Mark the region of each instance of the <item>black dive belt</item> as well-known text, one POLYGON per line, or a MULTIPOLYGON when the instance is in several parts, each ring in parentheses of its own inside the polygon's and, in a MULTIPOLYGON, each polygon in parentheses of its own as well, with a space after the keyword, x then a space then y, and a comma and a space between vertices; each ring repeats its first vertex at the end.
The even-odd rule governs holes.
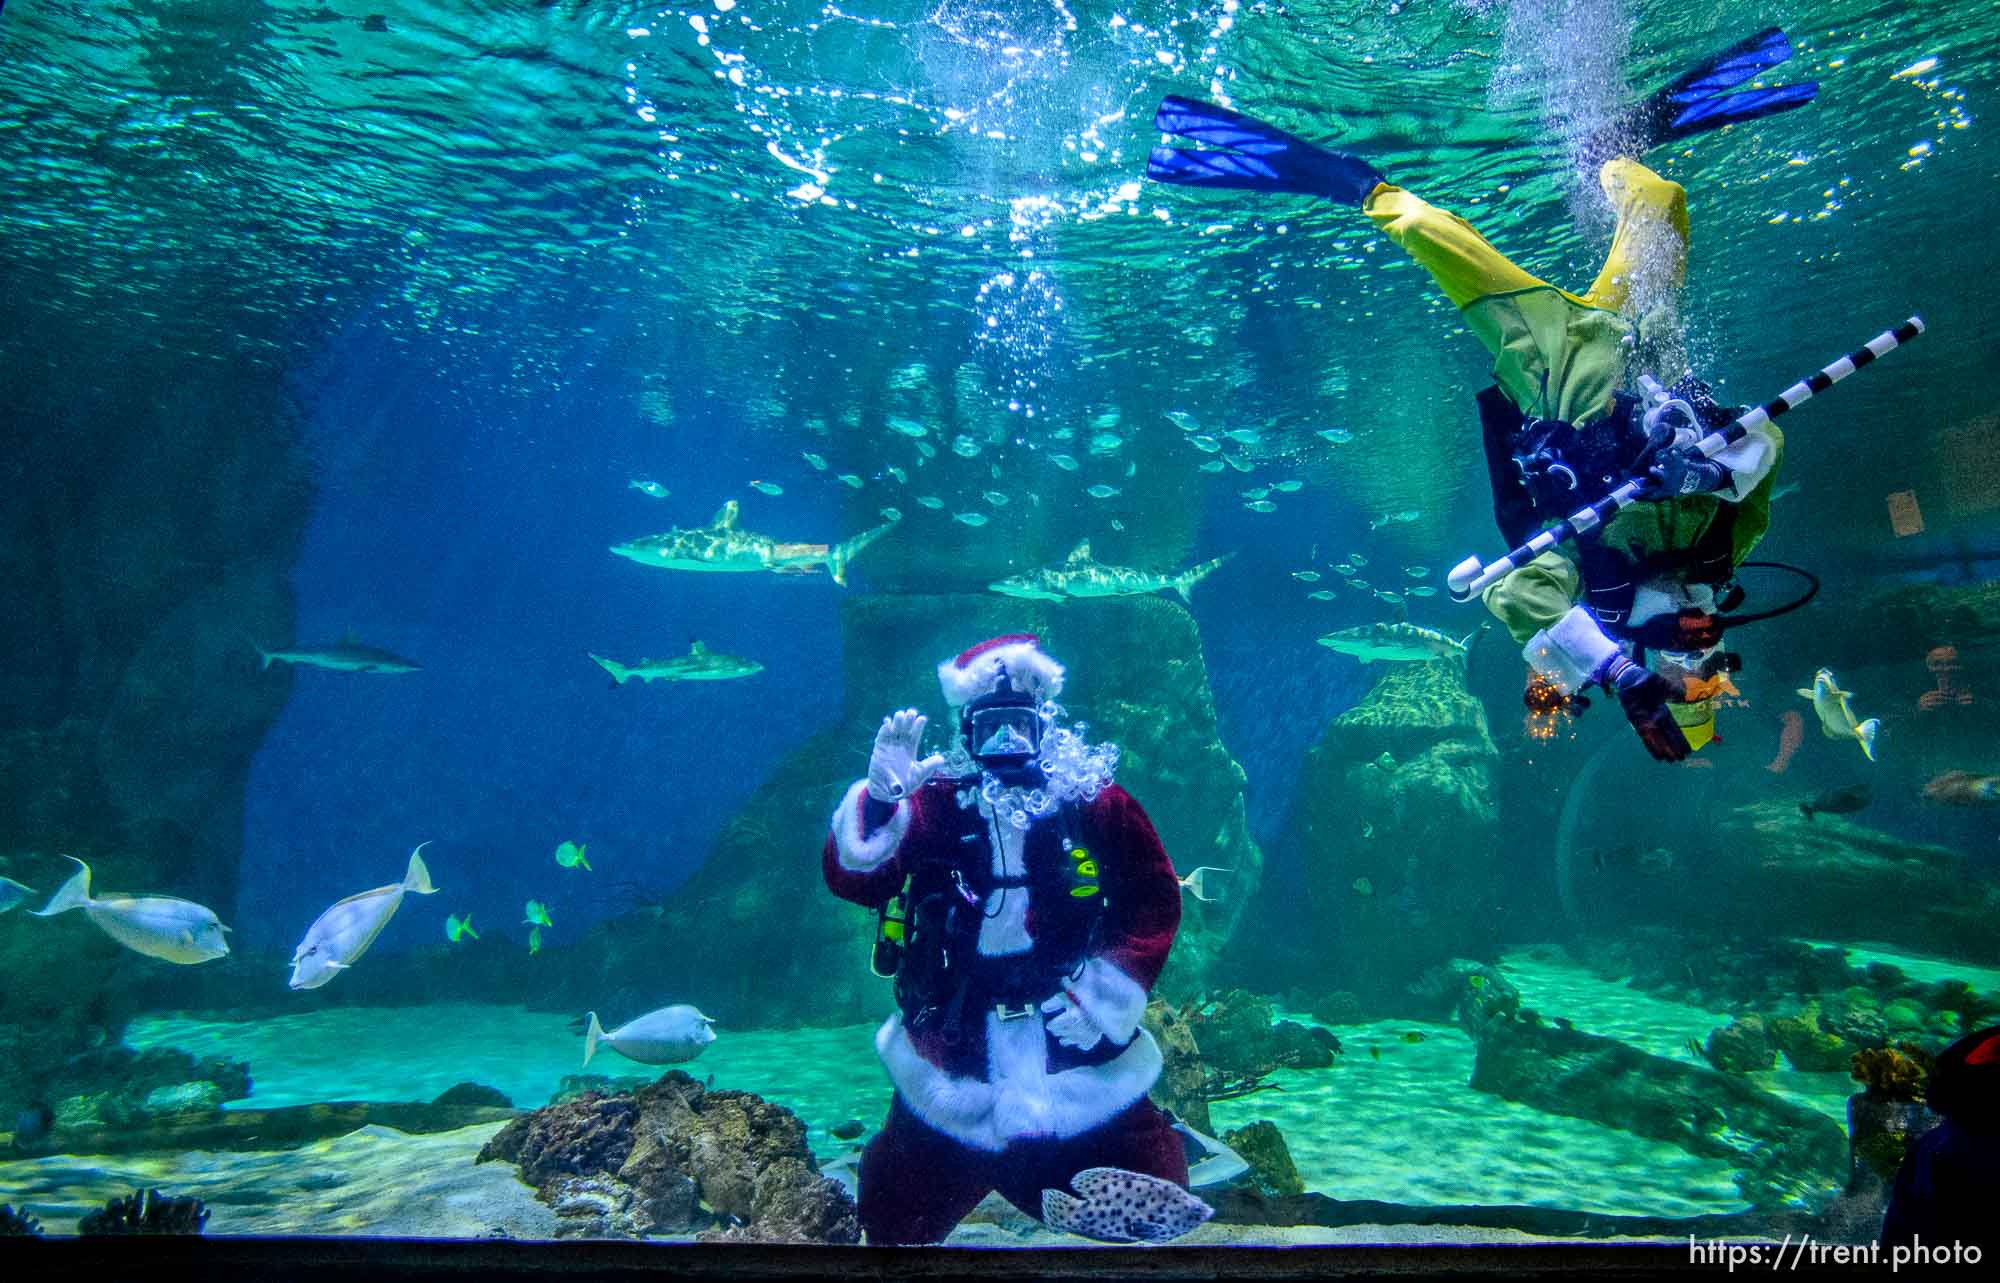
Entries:
MULTIPOLYGON (((1462 603, 1546 551, 1603 526, 1620 510, 1638 500, 1646 479, 1634 478, 1623 483, 1609 494, 1534 536, 1493 563, 1483 565, 1477 556, 1469 557, 1452 569, 1447 578, 1449 594, 1462 603)), ((1885 332, 1789 388, 1762 406, 1754 407, 1699 441, 1691 448, 1707 459, 1881 356, 1923 334, 1926 325, 1914 315, 1899 327, 1885 332)))

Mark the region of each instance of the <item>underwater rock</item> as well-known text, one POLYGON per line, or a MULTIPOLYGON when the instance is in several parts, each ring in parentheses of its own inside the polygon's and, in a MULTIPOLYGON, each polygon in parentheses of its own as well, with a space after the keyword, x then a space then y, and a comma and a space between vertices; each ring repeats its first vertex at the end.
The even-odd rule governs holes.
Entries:
POLYGON ((1728 1026, 1711 1031, 1703 1046, 1703 1053, 1711 1065, 1720 1071, 1730 1073, 1748 1073, 1768 1070, 1776 1063, 1777 1051, 1771 1042, 1768 1030, 1762 1018, 1755 1015, 1735 1017, 1728 1026))
POLYGON ((1849 1145, 1849 1177, 1846 1191, 1851 1195, 1885 1195, 1912 1146, 1942 1120, 1920 1099, 1871 1089, 1850 1096, 1847 1104, 1849 1145))
POLYGON ((1212 1122, 1205 1090, 1206 1074, 1201 1052, 1189 1020, 1180 1010, 1163 1000, 1153 1000, 1146 1008, 1142 1023, 1160 1045, 1163 1055, 1163 1070, 1150 1092, 1150 1099, 1199 1132, 1212 1135, 1212 1122))
POLYGON ((1510 1018, 1521 1010, 1518 988, 1496 967, 1470 959, 1454 958, 1428 969, 1406 988, 1405 1012, 1414 1018, 1457 1022, 1476 1039, 1482 1027, 1491 1020, 1510 1018))
POLYGON ((1908 841, 1835 815, 1806 820, 1786 801, 1771 800, 1736 807, 1717 818, 1698 895, 1665 895, 1649 898, 1647 911, 1658 920, 1692 929, 1765 939, 1776 937, 1863 938, 1924 953, 1966 957, 2000 957, 2000 882, 1968 876, 1964 855, 1948 848, 1908 841))
POLYGON ((934 714, 929 746, 944 744, 948 733, 935 673, 936 664, 982 638, 1013 631, 1033 631, 1070 672, 1067 693, 1092 739, 1113 740, 1122 747, 1117 779, 1144 806, 1177 868, 1211 865, 1233 870, 1218 902, 1205 905, 1186 895, 1179 935, 1155 994, 1180 1000, 1201 992, 1217 955, 1235 932, 1261 876, 1262 854, 1247 830, 1243 773, 1221 742, 1198 632, 1186 608, 1164 598, 1122 598, 1054 603, 962 595, 850 596, 841 602, 844 708, 837 726, 783 757, 751 800, 723 827, 705 863, 656 911, 639 912, 596 929, 565 959, 571 972, 547 1000, 594 1007, 603 993, 643 973, 657 991, 701 995, 701 1007, 734 1025, 773 1028, 879 1020, 893 1005, 892 986, 868 969, 875 916, 829 895, 817 860, 833 809, 860 769, 884 711, 912 705, 934 714), (733 963, 718 966, 715 949, 687 949, 688 940, 721 941, 733 963))
POLYGON ((1282 1134, 1275 1124, 1267 1120, 1258 1120, 1243 1127, 1229 1131, 1219 1138, 1249 1164, 1249 1172, 1241 1178, 1266 1197, 1277 1198, 1303 1194, 1305 1188, 1282 1134))
POLYGON ((151 1115, 165 1115, 195 1113, 212 1113, 220 1110, 224 1102, 223 1090, 212 1082, 190 1082, 157 1087, 146 1095, 143 1105, 144 1111, 151 1115))
POLYGON ((25 1206, 17 1212, 12 1205, 0 1205, 0 1238, 11 1237, 39 1237, 42 1233, 41 1222, 25 1206))
POLYGON ((1897 1046, 1863 1050, 1855 1053, 1851 1060, 1850 1075, 1863 1085, 1868 1094, 1884 1100, 1912 1102, 1924 1099, 1928 1080, 1936 1059, 1917 1045, 1906 1042, 1897 1046))
POLYGON ((615 1077, 598 1074, 581 1073, 563 1076, 548 1104, 558 1104, 577 1099, 587 1094, 612 1095, 628 1095, 652 1084, 652 1079, 636 1076, 615 1077))
POLYGON ((1794 1069, 1804 1072, 1828 1072, 1846 1068, 1859 1047, 1851 1043, 1839 1032, 1822 1027, 1819 1003, 1807 1002, 1796 1015, 1773 1018, 1767 1024, 1769 1038, 1794 1069))
POLYGON ((1479 1030, 1471 1087, 1548 1112, 1583 1119, 1677 1145, 1696 1155, 1728 1160, 1737 1166, 1737 1185, 1745 1200, 1759 1207, 1788 1206, 1813 1193, 1838 1189, 1846 1180, 1846 1138, 1833 1120, 1754 1086, 1744 1078, 1650 1054, 1617 1040, 1516 1018, 1491 1021, 1479 1030))
POLYGON ((438 1095, 431 1103, 435 1106, 449 1107, 464 1106, 481 1106, 511 1110, 513 1106, 511 1099, 498 1089, 484 1084, 467 1081, 455 1084, 438 1095))
POLYGON ((1340 943, 1322 952, 1324 973, 1301 979, 1309 985, 1348 990, 1369 1010, 1393 1011, 1404 1004, 1406 985, 1450 954, 1497 952, 1500 922, 1494 910, 1507 869, 1499 858, 1497 754, 1480 701, 1468 691, 1462 666, 1454 662, 1388 664, 1360 702, 1329 724, 1317 745, 1308 752, 1286 841, 1304 858, 1307 934, 1340 943), (1396 764, 1391 770, 1380 764, 1385 751, 1396 764))
POLYGON ((1260 1077, 1278 1069, 1309 1069, 1329 1067, 1334 1061, 1334 1052, 1305 1026, 1292 1021, 1278 1021, 1274 1002, 1239 988, 1191 1009, 1186 1018, 1191 1032, 1202 1048, 1205 1065, 1228 1074, 1260 1077))
POLYGON ((541 1199, 585 1231, 619 1235, 681 1232, 707 1226, 718 1216, 732 1222, 731 1239, 795 1242, 858 1242, 859 1228, 852 1201, 838 1183, 820 1175, 807 1145, 805 1125, 789 1110, 745 1091, 710 1091, 682 1071, 673 1071, 630 1096, 588 1096, 546 1107, 507 1124, 486 1144, 476 1160, 513 1162, 541 1199))
POLYGON ((517 1111, 483 1106, 446 1106, 415 1102, 327 1102, 270 1109, 219 1110, 135 1116, 119 1121, 107 1120, 99 1111, 107 1098, 83 1096, 67 1099, 58 1106, 56 1126, 45 1136, 34 1140, 16 1134, 13 1144, 15 1154, 35 1155, 59 1152, 105 1154, 175 1152, 191 1150, 266 1151, 293 1149, 374 1125, 419 1135, 514 1119, 517 1111))
POLYGON ((1336 1025, 1363 1023, 1367 1018, 1359 1000, 1353 993, 1343 990, 1334 990, 1303 1005, 1313 1018, 1323 1024, 1336 1025))
POLYGON ((82 1216, 76 1231, 82 1237, 132 1235, 200 1235, 210 1214, 201 1201, 193 1197, 173 1198, 164 1196, 157 1190, 136 1191, 129 1197, 109 1200, 103 1209, 82 1216))

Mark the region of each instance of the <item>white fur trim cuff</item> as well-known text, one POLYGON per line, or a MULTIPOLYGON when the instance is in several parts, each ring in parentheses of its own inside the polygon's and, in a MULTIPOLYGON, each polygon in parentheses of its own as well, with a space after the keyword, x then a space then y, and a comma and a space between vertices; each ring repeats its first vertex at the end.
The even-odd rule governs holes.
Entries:
POLYGON ((862 809, 866 798, 867 781, 861 780, 852 785, 833 814, 830 824, 841 868, 858 873, 872 873, 894 856, 911 823, 911 809, 908 800, 896 802, 893 816, 871 834, 863 835, 862 809))
POLYGON ((1073 1138, 1109 1120, 1145 1096, 1161 1073, 1164 1057, 1150 1034, 1142 1030, 1118 1056, 1104 1064, 1046 1073, 1046 1030, 1039 1019, 1001 1021, 989 1009, 987 1027, 991 1080, 953 1077, 918 1054, 897 1014, 890 1017, 877 1033, 876 1048, 893 1085, 913 1113, 927 1125, 974 1149, 997 1154, 1015 1141, 1034 1138, 1073 1138))
POLYGON ((1066 982, 1065 989, 1089 1018, 1114 1044, 1123 1044, 1131 1040, 1137 1030, 1148 1000, 1147 991, 1117 967, 1104 959, 1093 957, 1086 962, 1079 978, 1066 982))
POLYGON ((1064 668, 1030 641, 1023 640, 996 646, 977 655, 961 668, 956 658, 939 665, 938 675, 942 692, 947 703, 954 708, 961 708, 972 701, 997 689, 1001 673, 1005 672, 1014 688, 1028 694, 1037 701, 1049 699, 1060 693, 1064 683, 1064 668))

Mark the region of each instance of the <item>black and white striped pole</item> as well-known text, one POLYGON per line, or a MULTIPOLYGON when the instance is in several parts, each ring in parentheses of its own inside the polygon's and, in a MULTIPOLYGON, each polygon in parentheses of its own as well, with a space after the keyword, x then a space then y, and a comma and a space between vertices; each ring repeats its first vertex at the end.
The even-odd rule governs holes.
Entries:
MULTIPOLYGON (((1463 603, 1545 551, 1601 527, 1619 511, 1637 500, 1645 484, 1643 477, 1627 481, 1602 498, 1546 529, 1491 564, 1483 564, 1476 555, 1455 566, 1446 579, 1451 598, 1463 603)), ((1788 389, 1762 406, 1754 407, 1690 447, 1708 459, 1757 428, 1767 424, 1862 367, 1922 334, 1926 328, 1920 318, 1912 316, 1904 324, 1881 334, 1788 389)))

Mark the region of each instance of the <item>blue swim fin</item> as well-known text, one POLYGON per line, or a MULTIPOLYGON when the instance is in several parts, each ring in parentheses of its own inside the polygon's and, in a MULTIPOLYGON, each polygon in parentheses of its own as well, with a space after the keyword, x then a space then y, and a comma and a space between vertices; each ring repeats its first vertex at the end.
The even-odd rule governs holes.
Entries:
POLYGON ((1580 156, 1590 168, 1614 155, 1640 156, 1655 147, 1702 132, 1794 109, 1815 100, 1819 86, 1814 82, 1729 93, 1734 87, 1788 60, 1794 52, 1784 32, 1775 27, 1760 32, 1710 57, 1645 99, 1586 142, 1580 156))
POLYGON ((1153 123, 1160 132, 1208 146, 1209 150, 1155 147, 1148 158, 1147 176, 1157 181, 1193 186, 1311 194, 1358 206, 1383 178, 1370 164, 1356 157, 1316 146, 1282 130, 1220 106, 1171 95, 1162 101, 1153 123))

